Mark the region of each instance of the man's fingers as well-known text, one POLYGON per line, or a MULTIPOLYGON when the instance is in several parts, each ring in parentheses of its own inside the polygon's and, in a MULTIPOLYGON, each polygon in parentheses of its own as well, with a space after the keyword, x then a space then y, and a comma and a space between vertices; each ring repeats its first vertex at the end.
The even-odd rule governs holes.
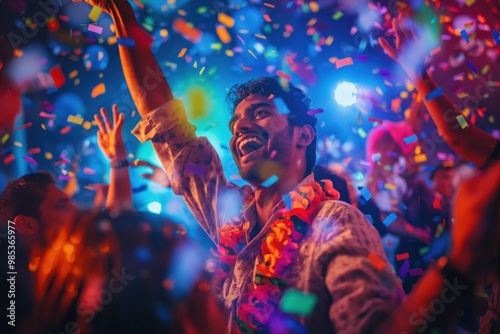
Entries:
POLYGON ((112 124, 111 123, 108 115, 105 109, 106 108, 101 108, 101 115, 104 120, 106 127, 108 132, 111 132, 113 128, 112 124))
POLYGON ((390 57, 394 59, 396 58, 396 52, 395 50, 385 38, 381 37, 378 38, 379 43, 384 50, 389 56, 390 57))
POLYGON ((108 133, 107 132, 105 127, 99 115, 95 114, 94 116, 94 120, 95 120, 97 125, 99 129, 99 133, 104 134, 108 133))
POLYGON ((116 104, 113 104, 112 108, 113 120, 113 124, 116 126, 118 122, 119 113, 118 108, 116 104))
MULTIPOLYGON (((404 35, 403 31, 401 30, 400 21, 398 18, 393 18, 392 23, 393 29, 396 35, 396 40, 399 41, 403 40, 405 36, 404 35)), ((398 46, 398 43, 395 45, 398 46)))

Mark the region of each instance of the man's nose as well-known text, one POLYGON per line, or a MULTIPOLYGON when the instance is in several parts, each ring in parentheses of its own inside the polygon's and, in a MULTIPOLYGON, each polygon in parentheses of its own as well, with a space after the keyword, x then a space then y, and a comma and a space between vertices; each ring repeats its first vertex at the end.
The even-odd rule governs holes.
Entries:
POLYGON ((235 136, 240 136, 255 131, 256 126, 253 122, 252 120, 247 117, 242 117, 235 122, 234 125, 235 136))

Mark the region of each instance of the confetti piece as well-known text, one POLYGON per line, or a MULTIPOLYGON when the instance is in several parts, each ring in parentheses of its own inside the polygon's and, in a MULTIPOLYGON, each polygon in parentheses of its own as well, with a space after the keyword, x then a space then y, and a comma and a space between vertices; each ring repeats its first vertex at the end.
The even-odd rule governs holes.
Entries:
POLYGON ((187 48, 182 48, 179 53, 177 57, 180 58, 184 56, 187 50, 187 48))
POLYGON ((231 17, 226 14, 221 12, 221 13, 218 14, 218 22, 224 25, 229 28, 231 28, 234 26, 235 22, 234 18, 231 17))
POLYGON ((10 154, 4 158, 4 164, 7 164, 5 165, 12 163, 10 162, 14 161, 15 157, 13 153, 10 154))
POLYGON ((381 157, 381 154, 379 153, 375 153, 371 155, 373 156, 371 157, 373 162, 375 163, 379 161, 381 157))
POLYGON ((443 91, 441 87, 438 87, 438 88, 428 94, 427 95, 425 98, 426 101, 430 101, 431 100, 442 96, 443 95, 443 91))
POLYGON ((495 42, 497 45, 500 44, 500 33, 496 30, 495 29, 492 33, 493 39, 494 37, 495 42))
POLYGON ((301 291, 293 289, 289 289, 284 293, 280 302, 280 308, 283 312, 299 316, 306 316, 310 315, 313 311, 316 305, 318 300, 317 296, 313 294, 305 293, 301 291))
POLYGON ((14 56, 18 57, 22 57, 23 53, 23 51, 19 49, 15 49, 14 52, 14 56))
POLYGON ((456 117, 458 121, 462 128, 463 129, 469 126, 468 125, 468 124, 466 120, 463 115, 460 115, 456 117))
POLYGON ((48 26, 49 31, 54 32, 58 30, 59 30, 59 24, 58 20, 54 17, 49 18, 49 19, 47 23, 47 28, 48 26))
POLYGON ((371 224, 372 226, 374 223, 371 215, 367 214, 365 214, 365 216, 367 219, 371 224))
POLYGON ((409 259, 406 259, 404 263, 402 265, 398 271, 398 276, 399 274, 400 278, 404 280, 406 277, 410 268, 410 264, 409 259))
POLYGON ((337 13, 334 13, 332 17, 334 20, 338 20, 339 19, 344 15, 343 12, 339 11, 335 12, 337 13))
POLYGON ((385 189, 390 190, 396 190, 396 186, 394 184, 390 183, 385 183, 384 186, 385 189))
POLYGON ((68 181, 72 179, 73 179, 73 177, 68 175, 59 175, 58 179, 61 181, 68 181))
POLYGON ((95 170, 94 170, 90 168, 86 167, 83 169, 83 173, 89 175, 94 175, 96 173, 95 170))
POLYGON ((39 148, 33 148, 28 150, 28 154, 36 154, 41 152, 41 149, 39 148))
POLYGON ((39 116, 43 118, 55 119, 56 117, 56 115, 55 114, 51 114, 46 112, 43 112, 43 111, 39 113, 39 116))
POLYGON ((103 83, 101 83, 99 84, 93 88, 91 93, 91 97, 94 98, 103 94, 106 92, 105 84, 103 83))
POLYGON ((288 74, 279 70, 277 70, 276 73, 279 77, 287 81, 291 81, 292 78, 291 75, 288 74))
POLYGON ((132 192, 135 193, 137 193, 147 190, 147 184, 143 184, 145 185, 138 186, 140 187, 132 188, 132 192))
POLYGON ((8 133, 4 134, 1 140, 1 143, 4 144, 5 144, 5 142, 9 139, 10 135, 11 134, 8 133))
POLYGON ((401 98, 396 98, 391 101, 391 110, 394 112, 399 112, 401 108, 401 104, 402 100, 401 98))
POLYGON ((176 18, 174 21, 172 26, 174 30, 180 34, 187 40, 193 43, 196 43, 200 41, 202 37, 203 33, 202 31, 194 27, 192 24, 181 18, 176 18))
POLYGON ((52 153, 48 152, 45 153, 45 157, 47 160, 51 160, 53 157, 52 153))
POLYGON ((365 187, 364 187, 360 189, 360 193, 362 197, 363 197, 365 201, 369 201, 372 197, 372 195, 369 190, 365 187))
POLYGON ((70 132, 71 128, 70 126, 67 126, 65 127, 60 130, 60 134, 63 135, 64 135, 70 132))
POLYGON ((380 271, 384 269, 386 265, 386 262, 382 259, 375 253, 372 251, 370 251, 369 255, 368 253, 368 258, 371 262, 377 271, 380 271))
POLYGON ((414 160, 417 163, 421 163, 427 161, 427 156, 424 154, 417 154, 419 155, 415 155, 414 160))
POLYGON ((97 22, 102 12, 102 10, 101 8, 97 6, 93 6, 93 7, 89 13, 88 17, 92 20, 92 21, 97 22))
POLYGON ((91 24, 89 24, 88 29, 91 33, 92 32, 99 34, 102 34, 103 28, 99 26, 91 24))
POLYGON ((63 73, 59 65, 55 66, 49 72, 54 82, 54 84, 55 88, 59 88, 63 86, 65 82, 65 78, 63 73))
POLYGON ((465 29, 461 30, 460 34, 464 40, 468 43, 470 43, 470 40, 465 29))
POLYGON ((17 129, 16 127, 14 131, 19 131, 17 130, 25 129, 32 126, 32 122, 29 122, 25 124, 20 126, 17 129))
POLYGON ((404 260, 409 258, 409 254, 407 251, 406 253, 396 254, 396 260, 399 261, 404 260))
POLYGON ((122 46, 127 47, 134 48, 135 46, 135 40, 130 38, 117 38, 117 44, 122 46))
POLYGON ((420 268, 414 268, 409 270, 409 273, 411 277, 418 276, 422 275, 424 273, 423 269, 419 267, 420 268))
POLYGON ((325 111, 321 108, 317 108, 319 109, 315 109, 307 111, 307 113, 309 116, 313 116, 320 113, 324 112, 325 111))
POLYGON ((222 43, 227 44, 231 42, 231 37, 226 28, 224 25, 217 25, 216 28, 216 32, 218 36, 222 43))
POLYGON ((428 253, 431 249, 429 246, 425 246, 427 247, 424 247, 420 249, 419 248, 419 253, 420 255, 424 255, 428 253))
POLYGON ((23 159, 29 163, 33 164, 34 166, 38 166, 39 163, 34 159, 28 156, 23 156, 23 159))
POLYGON ((366 138, 367 134, 366 133, 362 128, 359 128, 358 127, 357 132, 360 136, 362 138, 366 138))
POLYGON ((418 140, 418 138, 416 134, 412 134, 414 135, 407 137, 403 139, 406 145, 410 144, 418 140))
POLYGON ((478 74, 478 69, 474 64, 469 61, 467 61, 466 64, 469 69, 471 69, 471 70, 473 73, 478 74))
POLYGON ((80 125, 84 122, 84 119, 81 117, 70 115, 69 115, 67 119, 68 122, 80 125))
POLYGON ((278 176, 277 176, 273 174, 273 175, 263 182, 260 184, 264 187, 269 187, 279 180, 278 176))
POLYGON ((336 68, 337 69, 338 69, 345 66, 352 65, 353 63, 353 61, 351 57, 346 57, 348 58, 339 59, 335 62, 336 68))
POLYGON ((392 212, 383 220, 383 224, 387 227, 391 224, 397 219, 397 215, 393 212, 392 212))
POLYGON ((265 21, 269 23, 270 22, 272 22, 272 20, 268 14, 264 14, 263 17, 265 21))

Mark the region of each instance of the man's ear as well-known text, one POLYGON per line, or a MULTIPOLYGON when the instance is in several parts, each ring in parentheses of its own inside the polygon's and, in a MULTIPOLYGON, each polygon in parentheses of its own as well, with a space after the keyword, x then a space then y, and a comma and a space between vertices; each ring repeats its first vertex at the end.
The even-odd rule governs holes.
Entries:
POLYGON ((39 229, 39 225, 38 220, 34 218, 29 216, 22 215, 19 215, 14 218, 14 222, 16 227, 16 230, 20 232, 21 234, 32 235, 37 234, 39 229))
POLYGON ((300 147, 306 147, 310 145, 314 139, 315 137, 315 131, 313 127, 308 124, 306 124, 298 128, 301 130, 300 131, 297 143, 300 147))

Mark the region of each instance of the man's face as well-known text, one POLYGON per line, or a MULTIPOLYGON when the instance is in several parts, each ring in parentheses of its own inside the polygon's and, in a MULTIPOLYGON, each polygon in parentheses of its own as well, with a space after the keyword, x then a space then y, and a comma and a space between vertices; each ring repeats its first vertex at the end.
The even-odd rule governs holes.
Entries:
POLYGON ((448 199, 452 197, 454 193, 453 181, 453 177, 455 172, 454 169, 450 169, 444 170, 437 170, 434 176, 433 183, 435 187, 436 191, 438 191, 443 197, 448 199))
POLYGON ((285 114, 280 114, 273 100, 265 96, 258 94, 254 94, 249 96, 237 105, 233 116, 230 121, 229 126, 233 136, 230 142, 230 148, 241 175, 243 179, 250 181, 262 181, 267 178, 265 174, 266 162, 274 161, 282 168, 297 160, 296 140, 294 138, 294 128, 289 126, 288 119, 285 114))
POLYGON ((39 213, 40 211, 40 226, 47 241, 51 241, 57 233, 61 226, 70 222, 76 216, 77 208, 66 193, 55 185, 51 184, 46 187, 44 199, 40 206, 39 213))

